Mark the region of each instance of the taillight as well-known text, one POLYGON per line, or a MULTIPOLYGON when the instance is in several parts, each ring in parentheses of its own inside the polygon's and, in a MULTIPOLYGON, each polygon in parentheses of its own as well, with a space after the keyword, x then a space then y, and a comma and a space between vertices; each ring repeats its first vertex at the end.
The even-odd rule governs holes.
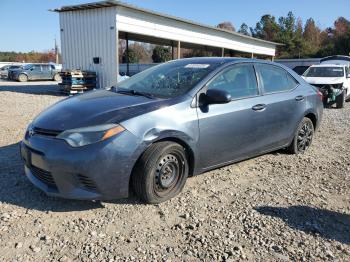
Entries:
POLYGON ((317 94, 321 101, 323 101, 323 94, 318 90, 317 89, 317 94))

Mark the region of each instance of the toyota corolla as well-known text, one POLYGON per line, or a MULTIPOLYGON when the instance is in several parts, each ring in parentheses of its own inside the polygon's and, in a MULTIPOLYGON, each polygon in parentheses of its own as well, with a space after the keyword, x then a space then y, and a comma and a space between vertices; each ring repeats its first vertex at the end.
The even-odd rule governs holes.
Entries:
POLYGON ((229 58, 192 58, 168 62, 148 69, 122 82, 108 90, 99 90, 65 99, 53 105, 37 116, 29 126, 21 145, 21 155, 25 164, 25 173, 29 180, 48 195, 76 199, 104 200, 128 197, 132 191, 145 203, 159 203, 175 196, 182 190, 188 177, 245 159, 283 148, 292 153, 302 153, 308 149, 321 120, 323 111, 322 94, 291 70, 275 63, 257 60, 229 58))

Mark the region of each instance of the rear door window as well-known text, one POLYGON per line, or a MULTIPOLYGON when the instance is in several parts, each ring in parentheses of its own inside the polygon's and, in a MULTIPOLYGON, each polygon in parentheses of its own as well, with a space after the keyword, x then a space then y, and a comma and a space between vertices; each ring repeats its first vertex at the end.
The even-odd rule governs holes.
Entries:
POLYGON ((238 99, 242 98, 255 96, 259 94, 255 72, 253 65, 235 65, 225 69, 216 76, 208 85, 208 89, 219 89, 227 91, 231 95, 232 99, 238 99))
POLYGON ((48 65, 43 65, 41 66, 43 71, 45 72, 50 71, 50 66, 48 65))
POLYGON ((261 64, 258 66, 261 80, 263 89, 265 94, 292 90, 293 89, 298 85, 298 82, 285 70, 276 66, 270 65, 263 65, 261 64))

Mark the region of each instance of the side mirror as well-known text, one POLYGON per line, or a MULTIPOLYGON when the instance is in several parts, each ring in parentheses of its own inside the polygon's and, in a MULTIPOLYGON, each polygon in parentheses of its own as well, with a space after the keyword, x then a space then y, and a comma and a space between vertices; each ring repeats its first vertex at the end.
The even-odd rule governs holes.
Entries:
POLYGON ((229 103, 231 100, 231 96, 227 91, 216 89, 208 89, 205 95, 205 103, 208 104, 222 104, 229 103))

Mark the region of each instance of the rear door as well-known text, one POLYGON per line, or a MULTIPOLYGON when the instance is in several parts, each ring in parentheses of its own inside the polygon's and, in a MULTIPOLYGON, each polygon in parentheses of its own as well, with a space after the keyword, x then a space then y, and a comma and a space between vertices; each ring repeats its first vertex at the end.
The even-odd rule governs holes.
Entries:
POLYGON ((200 165, 204 170, 214 167, 218 165, 245 158, 255 154, 264 149, 263 139, 265 134, 260 131, 264 129, 266 115, 265 111, 263 98, 260 94, 258 87, 255 71, 252 63, 244 63, 230 66, 219 73, 206 86, 207 89, 219 89, 224 90, 231 94, 232 101, 226 104, 212 104, 199 107, 197 111, 198 113, 200 136, 200 165))
POLYGON ((52 79, 51 72, 51 66, 49 65, 42 65, 41 68, 42 68, 42 72, 41 79, 45 80, 52 79))
POLYGON ((32 80, 38 80, 42 79, 42 72, 41 65, 33 65, 30 69, 28 74, 28 78, 32 80))
POLYGON ((294 132, 305 111, 306 105, 306 90, 303 90, 295 78, 284 69, 278 66, 267 64, 257 64, 257 68, 259 79, 264 95, 264 104, 266 105, 264 130, 261 131, 266 135, 263 139, 267 149, 271 149, 287 145, 291 140, 294 134, 294 132))

